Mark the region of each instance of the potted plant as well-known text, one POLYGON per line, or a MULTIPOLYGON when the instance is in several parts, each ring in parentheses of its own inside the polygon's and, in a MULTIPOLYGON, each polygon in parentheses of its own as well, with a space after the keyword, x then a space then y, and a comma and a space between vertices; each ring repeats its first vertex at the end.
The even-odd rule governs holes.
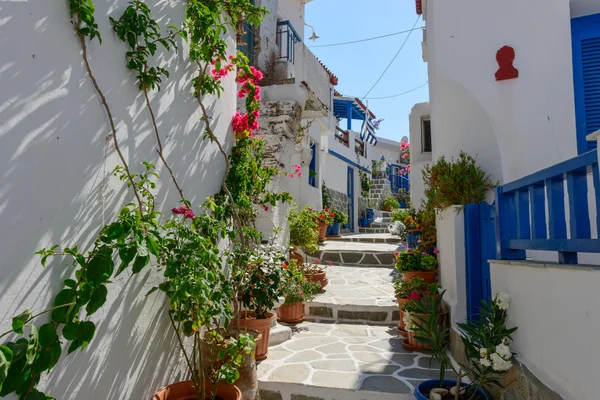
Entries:
POLYGON ((417 289, 408 295, 408 301, 404 305, 404 309, 401 313, 402 325, 404 329, 403 335, 407 338, 403 341, 403 345, 407 350, 416 351, 420 351, 429 349, 428 343, 418 342, 415 333, 415 326, 423 323, 422 319, 428 317, 433 311, 437 311, 437 324, 444 325, 447 314, 447 308, 443 302, 435 302, 439 296, 440 286, 434 283, 417 289))
MULTIPOLYGON (((444 291, 436 297, 429 295, 429 301, 439 307, 431 307, 430 314, 418 318, 420 322, 413 327, 417 341, 428 344, 434 360, 440 360, 440 379, 424 381, 417 386, 414 394, 418 400, 443 400, 445 394, 451 394, 453 399, 466 400, 486 400, 492 397, 486 393, 486 385, 492 384, 502 387, 499 377, 512 367, 512 353, 509 346, 511 335, 517 328, 506 328, 507 311, 509 307, 510 297, 505 293, 498 293, 490 303, 483 301, 480 311, 480 320, 457 324, 460 335, 465 351, 465 362, 453 362, 447 352, 450 331, 448 327, 437 323, 444 291), (451 368, 457 376, 457 380, 445 380, 445 372, 447 368, 451 368), (462 377, 469 377, 470 383, 462 382, 462 377)), ((424 305, 418 305, 420 311, 427 311, 424 305)))
POLYGON ((168 220, 162 227, 162 233, 152 240, 147 240, 148 252, 154 255, 164 269, 165 281, 151 291, 159 289, 169 298, 168 314, 180 348, 184 355, 191 377, 191 381, 179 382, 159 390, 154 396, 154 400, 178 400, 193 397, 201 399, 218 397, 230 400, 241 400, 241 391, 232 384, 240 377, 239 369, 254 349, 254 338, 247 334, 226 337, 225 334, 233 317, 231 302, 233 295, 232 285, 223 272, 221 255, 216 244, 218 235, 206 235, 207 231, 216 232, 224 227, 208 215, 196 216, 186 204, 181 207, 173 209, 173 213, 180 216, 168 220), (190 340, 194 343, 190 346, 185 343, 190 340), (217 347, 224 351, 216 351, 217 347))
POLYGON ((407 206, 410 206, 410 195, 409 191, 405 188, 399 188, 397 194, 397 198, 400 205, 400 208, 407 208, 407 206))
POLYGON ((391 212, 395 209, 400 208, 400 204, 393 196, 389 196, 384 200, 383 205, 384 212, 385 211, 391 212))
POLYGON ((415 277, 422 278, 427 283, 432 283, 435 281, 437 273, 437 254, 439 254, 439 250, 434 250, 434 255, 428 254, 419 249, 409 249, 396 253, 395 266, 396 270, 403 275, 404 281, 409 281, 415 277))
POLYGON ((329 208, 325 207, 322 212, 318 212, 314 213, 316 222, 318 223, 319 241, 325 241, 326 235, 327 227, 333 223, 334 219, 334 214, 329 208))
POLYGON ((316 259, 313 263, 306 263, 300 266, 301 271, 306 278, 312 281, 320 283, 321 289, 327 286, 328 281, 324 265, 320 265, 320 260, 316 259))
POLYGON ((341 225, 347 224, 348 220, 348 215, 340 211, 335 209, 331 209, 331 211, 334 215, 333 216, 333 223, 329 226, 327 234, 330 236, 340 236, 340 231, 341 225))
POLYGON ((300 322, 304 319, 303 312, 304 302, 312 300, 321 289, 320 283, 308 279, 304 276, 302 271, 298 266, 295 260, 291 260, 287 265, 284 265, 285 272, 282 293, 285 300, 283 304, 278 307, 277 311, 278 321, 288 323, 296 323, 300 322))
POLYGON ((428 285, 422 278, 416 277, 408 281, 404 281, 398 277, 394 282, 394 288, 395 294, 397 301, 400 314, 400 329, 402 334, 406 334, 405 325, 403 321, 403 315, 405 304, 411 300, 410 296, 415 292, 420 292, 428 285))
POLYGON ((261 339, 257 342, 256 351, 256 360, 261 360, 267 358, 271 323, 274 314, 270 312, 274 307, 282 292, 282 279, 286 258, 280 253, 262 248, 249 253, 247 268, 242 270, 235 274, 235 279, 240 292, 242 304, 247 309, 240 312, 240 327, 258 331, 261 335, 261 339))
POLYGON ((306 252, 311 253, 318 251, 318 233, 314 230, 318 228, 318 224, 315 220, 313 210, 308 206, 306 206, 300 210, 291 209, 288 215, 288 222, 290 230, 290 244, 292 247, 290 251, 290 258, 296 260, 300 265, 305 261, 302 255, 298 253, 298 247, 302 247, 306 252))

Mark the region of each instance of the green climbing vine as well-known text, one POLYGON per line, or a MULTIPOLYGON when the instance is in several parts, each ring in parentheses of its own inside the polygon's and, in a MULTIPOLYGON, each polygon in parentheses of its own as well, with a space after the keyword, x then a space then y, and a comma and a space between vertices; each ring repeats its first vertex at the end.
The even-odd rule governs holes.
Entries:
POLYGON ((49 259, 71 260, 72 278, 64 280, 62 288, 48 309, 35 314, 28 309, 13 318, 11 329, 0 336, 13 335, 14 339, 0 344, 0 397, 13 393, 21 400, 54 399, 36 388, 41 376, 56 366, 67 343, 67 353, 85 349, 95 337, 96 325, 90 319, 107 301, 111 280, 128 270, 135 275, 155 263, 165 282, 150 291, 161 290, 170 300, 169 316, 200 399, 205 397, 202 341, 226 350, 214 356, 221 359, 221 367, 207 378, 213 381, 234 382, 241 355, 252 350, 253 342, 244 334, 234 340, 223 337, 237 310, 237 296, 248 261, 257 251, 262 236, 255 226, 257 210, 291 200, 290 194, 269 191, 269 183, 280 171, 262 164, 264 144, 256 134, 258 128, 261 72, 249 65, 243 54, 228 55, 225 36, 232 29, 239 40, 244 20, 253 26, 260 22, 266 11, 247 0, 188 0, 182 27, 170 26, 166 33, 152 17, 150 8, 141 0, 130 1, 119 19, 109 18, 117 37, 127 45, 126 68, 136 72, 137 86, 144 94, 157 142, 159 156, 179 192, 183 205, 172 209, 173 217, 165 218, 156 208, 157 173, 153 164, 144 161, 142 173, 133 173, 120 149, 117 125, 106 97, 95 76, 88 57, 87 43, 95 39, 102 43, 92 0, 68 0, 69 12, 81 47, 84 66, 108 119, 111 140, 121 163, 113 173, 132 190, 135 201, 124 206, 113 221, 101 227, 94 243, 86 251, 77 245, 65 246, 55 245, 37 252, 44 268, 49 259), (167 51, 177 50, 177 35, 187 40, 189 48, 188 60, 199 68, 190 85, 190 91, 198 101, 203 123, 202 137, 215 144, 225 160, 225 172, 220 192, 195 211, 167 161, 149 95, 169 78, 169 71, 158 65, 150 65, 150 61, 157 53, 159 44, 167 51), (221 78, 234 71, 239 88, 238 97, 245 98, 245 111, 236 113, 232 122, 235 139, 232 151, 228 154, 219 139, 203 100, 208 95, 219 96, 225 91, 221 78), (222 254, 218 249, 219 240, 231 239, 231 251, 222 254), (192 336, 193 352, 189 355, 183 345, 184 336, 192 336), (224 259, 233 264, 229 278, 221 269, 224 259), (50 320, 37 328, 37 318, 48 314, 50 320), (208 337, 203 339, 200 332, 205 328, 209 329, 208 337), (231 361, 223 362, 226 354, 231 361))

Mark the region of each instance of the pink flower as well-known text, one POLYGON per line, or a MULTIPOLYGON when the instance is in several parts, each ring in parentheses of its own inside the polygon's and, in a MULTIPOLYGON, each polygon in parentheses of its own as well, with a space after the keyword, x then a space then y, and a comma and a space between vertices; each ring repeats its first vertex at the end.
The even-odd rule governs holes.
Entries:
POLYGON ((434 249, 433 252, 433 254, 437 254, 435 255, 439 254, 439 250, 438 249, 434 249))
POLYGON ((212 59, 211 61, 211 65, 215 65, 217 60, 216 59, 212 59))
POLYGON ((302 172, 298 172, 297 176, 300 177, 302 176, 302 172))
POLYGON ((328 263, 329 266, 332 266, 333 264, 332 260, 331 262, 330 260, 328 263))
POLYGON ((320 260, 318 259, 317 258, 314 262, 317 264, 320 264, 320 260))
POLYGON ((229 55, 228 58, 230 61, 233 60, 234 56, 233 58, 233 55, 229 55))
POLYGON ((269 209, 270 208, 266 205, 263 205, 264 211, 268 211, 269 209))
POLYGON ((413 250, 410 248, 405 249, 408 251, 413 250))
POLYGON ((177 208, 173 208, 172 211, 172 213, 177 214, 181 214, 180 210, 177 208))
POLYGON ((423 295, 430 295, 430 291, 428 290, 424 290, 423 293, 423 295))
POLYGON ((256 110, 252 111, 252 116, 255 118, 259 118, 261 114, 261 111, 259 110, 256 110))
POLYGON ((395 258, 397 258, 399 254, 399 252, 395 252, 394 255, 395 258))
POLYGON ((426 252, 422 252, 422 255, 425 256, 428 254, 426 252))
POLYGON ((421 297, 417 291, 413 291, 412 293, 407 296, 407 299, 412 300, 417 300, 421 297))

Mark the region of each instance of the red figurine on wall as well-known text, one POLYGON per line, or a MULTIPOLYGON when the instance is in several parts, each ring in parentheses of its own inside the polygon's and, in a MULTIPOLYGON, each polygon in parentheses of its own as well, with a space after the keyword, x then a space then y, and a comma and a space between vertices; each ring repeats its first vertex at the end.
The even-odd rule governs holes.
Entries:
POLYGON ((519 77, 519 71, 513 65, 515 58, 515 49, 509 46, 503 46, 496 54, 496 58, 499 65, 499 68, 495 75, 497 81, 511 79, 519 77))

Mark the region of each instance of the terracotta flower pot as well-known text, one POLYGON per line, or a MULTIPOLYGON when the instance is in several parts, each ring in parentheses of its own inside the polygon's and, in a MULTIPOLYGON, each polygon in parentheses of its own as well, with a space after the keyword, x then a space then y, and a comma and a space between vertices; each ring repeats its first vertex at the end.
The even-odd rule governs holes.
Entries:
POLYGON ((400 311, 402 312, 404 309, 405 304, 410 301, 409 299, 401 298, 397 298, 398 306, 400 311))
POLYGON ((319 241, 324 241, 326 238, 326 234, 328 225, 327 224, 323 222, 319 222, 319 241))
MULTIPOLYGON (((430 346, 426 344, 418 342, 416 339, 414 331, 408 331, 408 335, 407 337, 409 345, 418 350, 426 349, 426 350, 430 349, 430 346)), ((414 313, 410 315, 413 322, 420 325, 424 323, 418 317, 427 318, 427 314, 418 314, 414 313)), ((438 325, 444 325, 447 313, 448 312, 443 312, 439 314, 438 321, 438 325)))
POLYGON ((422 278, 426 283, 430 284, 435 282, 437 275, 437 270, 433 270, 435 271, 413 272, 404 272, 403 275, 403 280, 407 282, 416 277, 422 278))
POLYGON ((298 252, 298 247, 296 246, 290 250, 290 260, 296 260, 298 265, 300 266, 303 265, 304 261, 304 257, 299 253, 298 252))
MULTIPOLYGON (((152 400, 196 400, 198 399, 195 386, 192 380, 172 384, 161 389, 154 394, 152 400)), ((242 393, 236 386, 222 383, 218 385, 216 395, 223 400, 242 400, 242 393)), ((207 381, 205 384, 205 399, 211 399, 210 394, 212 391, 213 385, 207 381)))
MULTIPOLYGON (((239 377, 233 384, 242 392, 242 400, 259 400, 259 390, 256 364, 254 352, 251 353, 243 355, 244 361, 238 369, 239 377)), ((219 360, 211 359, 224 346, 220 346, 216 349, 211 348, 208 343, 203 340, 201 344, 204 368, 206 376, 213 371, 218 369, 226 362, 230 361, 230 356, 226 356, 224 360, 219 360)), ((246 330, 238 328, 231 328, 225 336, 228 338, 235 337, 242 333, 246 333, 251 334, 256 344, 261 338, 261 334, 254 330, 246 330)))
POLYGON ((313 274, 308 273, 304 275, 306 279, 309 279, 314 282, 318 282, 322 285, 321 286, 322 289, 327 286, 328 282, 328 280, 326 276, 326 272, 321 270, 313 274))
POLYGON ((258 331, 261 335, 261 339, 256 343, 255 354, 256 360, 262 360, 267 358, 268 352, 268 346, 270 334, 271 321, 274 316, 274 313, 267 313, 267 318, 263 319, 256 319, 256 313, 248 311, 244 311, 241 315, 240 324, 242 328, 258 331))
POLYGON ((303 311, 305 305, 302 302, 291 305, 282 304, 277 310, 278 321, 289 323, 298 323, 304 320, 303 311))
POLYGON ((384 211, 389 212, 393 211, 393 207, 391 206, 384 206, 383 209, 384 211))

